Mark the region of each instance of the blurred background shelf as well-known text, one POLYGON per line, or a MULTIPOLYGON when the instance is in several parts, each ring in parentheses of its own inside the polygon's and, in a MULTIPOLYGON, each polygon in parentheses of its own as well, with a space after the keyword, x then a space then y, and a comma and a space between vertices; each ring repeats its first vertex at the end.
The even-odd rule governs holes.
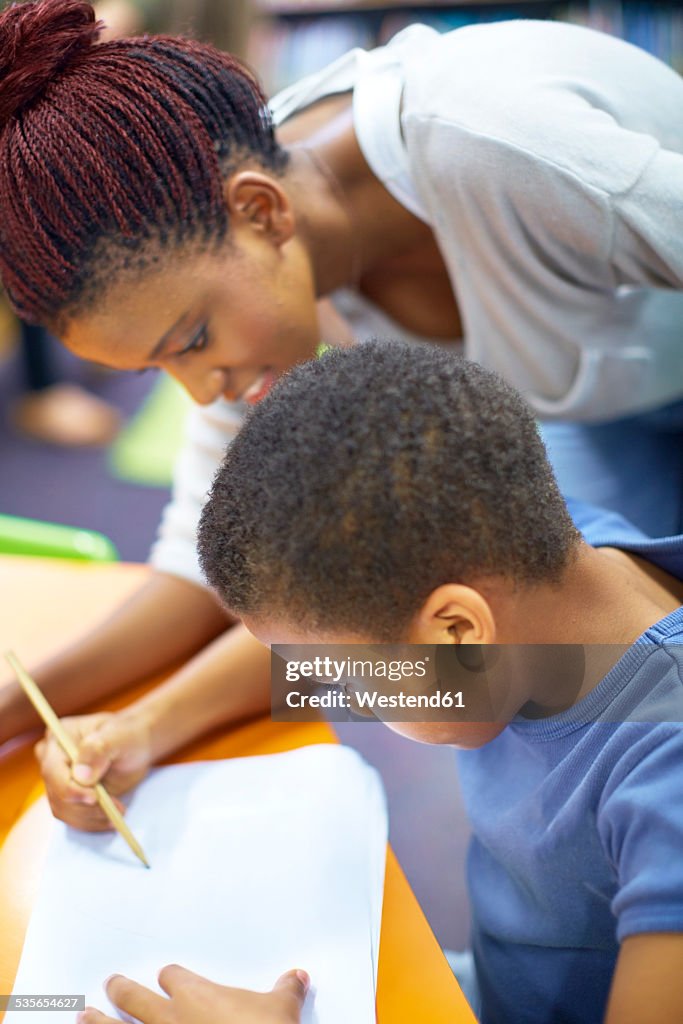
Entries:
MULTIPOLYGON (((297 17, 313 14, 317 15, 331 13, 364 13, 377 11, 384 12, 388 10, 407 9, 421 10, 431 8, 458 8, 487 6, 502 7, 500 0, 471 0, 461 3, 454 3, 449 0, 436 0, 436 2, 416 3, 409 0, 357 0, 350 2, 346 0, 302 0, 298 2, 290 0, 261 0, 259 6, 262 12, 285 17, 297 17)), ((511 0, 506 6, 553 6, 545 0, 511 0)))
POLYGON ((412 23, 421 22, 443 31, 478 23, 516 18, 536 18, 558 20, 584 25, 618 36, 652 53, 679 71, 683 71, 683 6, 679 0, 663 0, 648 4, 640 0, 587 0, 561 3, 556 0, 466 0, 456 3, 439 0, 417 3, 406 0, 273 0, 258 0, 249 49, 251 63, 261 75, 268 93, 273 93, 296 79, 321 68, 353 47, 371 48, 386 43, 395 34, 412 23))

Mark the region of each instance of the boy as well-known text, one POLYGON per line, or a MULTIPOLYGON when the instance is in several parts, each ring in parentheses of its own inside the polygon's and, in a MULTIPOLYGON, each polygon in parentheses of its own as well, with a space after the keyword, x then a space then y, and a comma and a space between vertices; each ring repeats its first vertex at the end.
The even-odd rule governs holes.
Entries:
POLYGON ((200 552, 205 574, 224 602, 265 643, 362 643, 400 641, 428 644, 585 645, 578 682, 570 668, 555 678, 528 672, 505 680, 516 701, 505 722, 393 723, 393 727, 416 739, 478 748, 460 753, 460 776, 474 832, 469 864, 475 958, 482 999, 482 1021, 566 1024, 676 1022, 683 1020, 683 901, 681 761, 683 746, 682 704, 683 538, 650 541, 622 519, 584 506, 573 507, 574 523, 559 493, 532 417, 521 398, 495 375, 435 348, 372 344, 296 368, 256 408, 226 456, 201 519, 200 552))

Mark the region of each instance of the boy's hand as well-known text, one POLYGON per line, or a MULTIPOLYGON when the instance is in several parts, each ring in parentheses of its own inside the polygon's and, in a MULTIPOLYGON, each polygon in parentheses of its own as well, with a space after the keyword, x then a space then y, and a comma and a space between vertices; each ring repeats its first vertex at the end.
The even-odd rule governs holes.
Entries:
MULTIPOLYGON (((113 827, 99 806, 92 786, 101 780, 113 797, 131 789, 145 777, 151 765, 151 754, 149 730, 140 718, 124 713, 104 713, 62 719, 62 723, 78 745, 79 757, 73 767, 53 736, 48 732, 35 748, 53 814, 70 826, 88 831, 105 831, 113 827)), ((126 809, 115 800, 121 811, 126 809)))
MULTIPOLYGON (((178 966, 168 966, 159 973, 159 985, 169 995, 168 999, 122 976, 114 975, 104 985, 110 1000, 120 1011, 144 1024, 300 1024, 302 1009, 310 982, 304 971, 291 971, 279 978, 270 993, 259 993, 218 985, 178 966)), ((120 1024, 119 1019, 112 1018, 93 1008, 88 1008, 77 1016, 78 1024, 120 1024)))

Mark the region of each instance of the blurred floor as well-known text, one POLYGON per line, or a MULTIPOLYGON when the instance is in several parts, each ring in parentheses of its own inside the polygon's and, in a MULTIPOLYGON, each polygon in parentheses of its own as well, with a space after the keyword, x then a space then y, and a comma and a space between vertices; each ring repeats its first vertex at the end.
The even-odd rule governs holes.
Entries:
MULTIPOLYGON (((392 845, 439 941, 450 948, 465 948, 469 919, 464 887, 464 859, 468 831, 457 786, 454 751, 420 745, 393 734, 382 724, 364 721, 336 726, 341 740, 358 749, 381 773, 389 798, 392 845)), ((113 540, 124 561, 145 561, 168 493, 165 488, 136 486, 114 479, 108 471, 106 451, 69 450, 50 447, 19 437, 8 424, 7 410, 22 388, 16 363, 10 356, 0 367, 0 512, 97 529, 113 540)), ((127 418, 136 411, 154 383, 155 375, 94 373, 60 349, 54 354, 67 379, 80 382, 119 408, 127 418)))
MULTIPOLYGON (((168 489, 135 486, 113 478, 107 469, 108 450, 73 450, 45 445, 17 434, 8 421, 9 408, 22 392, 21 374, 16 358, 10 356, 0 367, 0 512, 90 528, 103 532, 115 543, 123 561, 145 561, 156 531, 161 511, 168 498, 168 489)), ((82 384, 118 408, 126 418, 136 411, 154 383, 155 374, 121 374, 96 370, 79 362, 55 344, 55 361, 65 380, 82 384)))

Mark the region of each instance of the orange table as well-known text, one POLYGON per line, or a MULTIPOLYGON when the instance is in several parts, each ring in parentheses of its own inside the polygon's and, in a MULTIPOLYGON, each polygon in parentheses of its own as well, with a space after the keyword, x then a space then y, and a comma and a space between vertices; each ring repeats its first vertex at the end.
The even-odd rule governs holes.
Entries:
MULTIPOLYGON (((11 646, 29 665, 85 632, 145 579, 146 567, 119 565, 88 565, 51 560, 4 557, 0 559, 0 653, 11 646)), ((473 1024, 474 1020, 392 851, 388 850, 380 951, 377 1008, 379 1024, 473 1024)), ((6 835, 0 854, 0 992, 11 992, 47 846, 49 813, 30 748, 26 743, 0 755, 0 843, 6 835)), ((335 741, 331 729, 325 724, 284 724, 262 719, 194 744, 174 760, 208 759, 273 753, 309 744, 335 741)), ((127 703, 145 687, 138 687, 106 705, 109 709, 127 703)))

